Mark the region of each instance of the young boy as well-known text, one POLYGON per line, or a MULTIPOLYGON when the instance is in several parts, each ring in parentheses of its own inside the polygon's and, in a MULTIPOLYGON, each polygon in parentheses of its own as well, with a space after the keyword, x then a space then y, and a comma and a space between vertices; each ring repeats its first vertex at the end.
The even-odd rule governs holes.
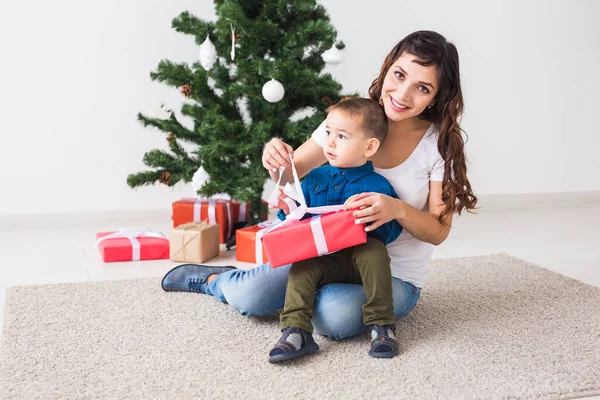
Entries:
MULTIPOLYGON (((369 355, 378 358, 389 358, 398 354, 398 345, 394 335, 396 318, 393 312, 392 279, 389 256, 385 246, 398 238, 402 229, 395 219, 367 233, 367 243, 338 251, 331 254, 294 263, 289 272, 284 309, 280 317, 280 327, 283 333, 269 355, 269 362, 276 362, 315 352, 319 349, 312 336, 313 328, 311 323, 316 288, 331 283, 348 283, 363 284, 367 301, 363 308, 363 323, 371 328, 371 343, 369 355)), ((326 123, 327 138, 322 150, 330 164, 315 169, 308 174, 301 185, 308 207, 343 204, 353 195, 365 192, 377 192, 399 198, 391 185, 384 177, 375 172, 369 158, 377 152, 387 133, 387 118, 383 109, 377 102, 369 99, 353 98, 329 107, 326 123)), ((278 216, 285 219, 284 211, 280 210, 278 216)))

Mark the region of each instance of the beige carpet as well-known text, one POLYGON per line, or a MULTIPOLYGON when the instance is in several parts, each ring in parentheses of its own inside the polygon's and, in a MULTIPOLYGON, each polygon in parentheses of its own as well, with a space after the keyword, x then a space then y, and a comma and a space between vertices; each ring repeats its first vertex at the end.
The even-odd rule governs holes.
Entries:
POLYGON ((600 288, 592 287, 505 255, 434 261, 420 302, 410 315, 397 323, 402 355, 391 360, 374 360, 367 355, 367 335, 336 342, 317 336, 321 351, 315 355, 283 365, 267 363, 267 353, 278 337, 277 315, 255 318, 242 317, 229 307, 205 295, 162 292, 156 279, 19 287, 9 289, 6 298, 5 324, 0 351, 0 399, 143 398, 323 398, 468 399, 569 398, 600 394, 600 288))

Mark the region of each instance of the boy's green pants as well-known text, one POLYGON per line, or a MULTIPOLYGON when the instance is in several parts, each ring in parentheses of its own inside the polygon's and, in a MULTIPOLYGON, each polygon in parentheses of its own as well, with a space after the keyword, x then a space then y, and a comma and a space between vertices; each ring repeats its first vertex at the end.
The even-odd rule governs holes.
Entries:
POLYGON ((294 263, 290 269, 286 292, 284 309, 280 317, 280 329, 292 326, 298 327, 312 333, 313 329, 311 321, 313 314, 315 292, 317 288, 330 283, 342 283, 363 284, 366 295, 366 304, 362 307, 363 321, 365 325, 382 325, 395 324, 396 320, 393 310, 393 301, 392 280, 389 255, 385 246, 381 241, 373 238, 368 238, 367 243, 342 250, 331 254, 294 263))

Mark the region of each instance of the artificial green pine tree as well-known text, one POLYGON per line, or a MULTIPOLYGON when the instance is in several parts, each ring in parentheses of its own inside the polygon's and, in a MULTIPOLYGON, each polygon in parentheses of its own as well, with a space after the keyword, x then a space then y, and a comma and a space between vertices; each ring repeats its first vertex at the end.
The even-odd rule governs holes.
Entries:
POLYGON ((185 128, 172 113, 166 120, 139 113, 138 118, 144 126, 153 126, 163 131, 168 137, 169 151, 155 149, 145 154, 143 161, 151 170, 129 175, 127 181, 130 187, 160 183, 172 186, 181 181, 190 182, 195 172, 202 166, 210 178, 199 189, 198 194, 207 197, 223 192, 238 200, 251 201, 253 217, 259 214, 260 200, 268 173, 263 167, 261 159, 264 143, 277 136, 295 148, 300 145, 325 117, 325 111, 328 105, 339 100, 341 87, 329 74, 322 73, 325 63, 321 57, 322 53, 333 46, 342 49, 344 44, 336 41, 337 33, 331 24, 325 9, 314 0, 214 0, 217 17, 216 22, 203 21, 185 11, 172 21, 172 27, 179 32, 193 36, 198 46, 209 38, 216 48, 218 57, 212 68, 205 70, 199 61, 191 65, 162 60, 155 71, 150 74, 152 80, 162 82, 179 89, 189 100, 182 106, 181 114, 190 117, 194 123, 193 129, 185 128), (262 94, 263 85, 274 78, 283 84, 285 91, 283 99, 274 103, 267 102, 262 94), (299 120, 289 120, 293 114, 308 107, 315 108, 313 114, 299 120), (182 141, 194 143, 198 147, 190 154, 180 145, 182 141), (232 61, 232 40, 236 42, 235 57, 232 61))

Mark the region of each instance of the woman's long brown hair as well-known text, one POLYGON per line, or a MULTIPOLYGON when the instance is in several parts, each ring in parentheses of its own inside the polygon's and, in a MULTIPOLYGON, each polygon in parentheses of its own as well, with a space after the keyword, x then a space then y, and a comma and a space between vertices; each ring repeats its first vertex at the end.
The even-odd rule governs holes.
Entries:
POLYGON ((439 82, 439 89, 431 108, 427 108, 420 114, 419 118, 431 121, 439 131, 438 149, 444 161, 445 168, 442 186, 442 200, 446 207, 438 219, 443 225, 447 217, 455 213, 460 215, 464 208, 469 212, 474 209, 477 203, 477 198, 473 193, 468 178, 463 136, 459 122, 464 106, 460 81, 459 62, 458 53, 456 47, 439 34, 431 31, 418 31, 409 35, 397 44, 387 56, 381 68, 379 77, 373 81, 369 90, 369 95, 373 100, 380 101, 383 82, 391 66, 402 54, 407 53, 414 55, 419 59, 416 63, 426 66, 433 65, 437 67, 439 82))

